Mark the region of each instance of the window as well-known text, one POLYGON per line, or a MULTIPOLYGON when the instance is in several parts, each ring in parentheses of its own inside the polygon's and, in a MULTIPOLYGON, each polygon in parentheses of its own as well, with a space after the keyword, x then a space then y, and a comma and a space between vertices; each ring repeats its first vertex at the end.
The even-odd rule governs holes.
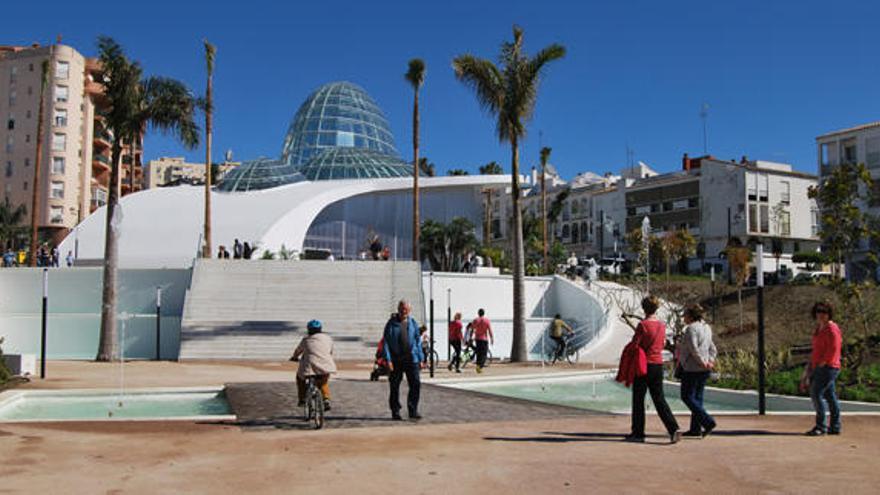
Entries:
POLYGON ((15 105, 17 94, 15 90, 11 90, 9 94, 9 106, 11 107, 15 105))
POLYGON ((63 175, 65 171, 65 157, 52 157, 52 174, 59 174, 63 175))
POLYGON ((55 75, 56 79, 68 79, 69 75, 69 63, 65 61, 56 61, 55 71, 55 75))
POLYGON ((852 138, 841 142, 841 162, 846 163, 853 164, 857 162, 857 157, 856 142, 854 138, 852 138))
POLYGON ((627 216, 635 216, 636 214, 636 208, 633 207, 629 207, 627 210, 627 216))
POLYGON ((9 130, 13 130, 15 126, 15 120, 11 118, 8 120, 7 129, 9 130))
POLYGON ((757 200, 757 174, 746 174, 748 200, 753 201, 757 200))
POLYGON ((29 168, 30 162, 29 158, 25 158, 24 161, 24 166, 29 168))
POLYGON ((31 110, 27 110, 26 113, 26 118, 29 119, 30 119, 32 114, 31 115, 31 110))
POLYGON ((758 177, 758 200, 762 202, 767 202, 769 198, 768 199, 769 181, 769 174, 759 174, 758 177))
POLYGON ((14 66, 10 68, 10 83, 15 83, 17 78, 17 68, 18 67, 14 66))
POLYGON ((819 232, 820 214, 819 210, 814 207, 811 211, 811 233, 813 236, 817 236, 819 232))
POLYGON ((750 232, 758 232, 758 223, 757 204, 749 204, 748 215, 748 223, 750 232))
POLYGON ((761 203, 760 208, 760 232, 765 233, 769 233, 769 206, 761 203))
POLYGON ((35 64, 31 63, 29 65, 29 72, 34 72, 34 65, 35 64))
POLYGON ((14 138, 12 134, 8 134, 7 137, 6 144, 5 148, 7 153, 12 153, 14 148, 14 138))
POLYGON ((61 133, 54 133, 52 141, 52 151, 64 151, 66 147, 66 135, 61 133))
POLYGON ((26 134, 25 138, 25 142, 28 143, 29 143, 31 138, 30 134, 26 134))
POLYGON ((13 174, 13 162, 9 161, 7 161, 6 165, 5 176, 10 178, 13 174))
POLYGON ((23 190, 26 191, 28 190, 28 183, 29 182, 25 181, 23 183, 23 190))
POLYGON ((33 88, 32 86, 28 86, 27 89, 27 93, 29 96, 33 95, 33 88))
POLYGON ((691 208, 698 208, 699 204, 699 198, 691 198, 689 199, 688 200, 688 207, 691 208))
POLYGON ((68 101, 69 91, 67 86, 61 86, 59 85, 55 87, 55 103, 62 103, 68 101))
POLYGON ((791 189, 790 182, 784 181, 780 183, 781 185, 781 189, 780 200, 782 203, 787 205, 790 204, 790 191, 791 189))
POLYGON ((870 169, 880 169, 880 137, 874 137, 866 139, 866 166, 870 169))
POLYGON ((672 208, 673 210, 677 210, 686 209, 690 207, 690 201, 688 200, 677 200, 672 203, 672 208))
POLYGON ((779 226, 779 235, 784 236, 791 236, 790 216, 790 212, 786 211, 781 211, 779 214, 779 220, 778 218, 779 226))
POLYGON ((673 210, 673 203, 671 202, 665 202, 662 204, 662 208, 664 212, 671 211, 673 210))
POLYGON ((63 207, 59 206, 50 206, 50 223, 63 223, 63 207))
POLYGON ((50 198, 57 199, 64 199, 64 182, 58 181, 52 181, 50 188, 50 198))
POLYGON ((571 238, 573 243, 577 243, 579 241, 580 235, 579 228, 579 224, 576 222, 572 224, 571 229, 571 238))
POLYGON ((62 127, 67 126, 67 111, 64 109, 55 109, 55 126, 62 127))

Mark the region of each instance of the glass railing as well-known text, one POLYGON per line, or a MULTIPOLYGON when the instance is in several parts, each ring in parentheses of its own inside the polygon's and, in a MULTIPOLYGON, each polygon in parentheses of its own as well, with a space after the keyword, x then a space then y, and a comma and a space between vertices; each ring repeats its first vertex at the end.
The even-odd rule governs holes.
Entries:
POLYGON ((93 157, 94 160, 105 164, 109 166, 110 164, 110 158, 105 155, 101 154, 95 154, 93 157))

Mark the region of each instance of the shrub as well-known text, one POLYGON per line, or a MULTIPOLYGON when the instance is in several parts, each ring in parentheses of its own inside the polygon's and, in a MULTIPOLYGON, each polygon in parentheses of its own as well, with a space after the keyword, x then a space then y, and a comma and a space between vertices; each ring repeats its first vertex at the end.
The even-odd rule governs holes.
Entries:
POLYGON ((0 385, 4 384, 11 377, 11 373, 6 366, 3 357, 2 345, 4 341, 4 338, 0 337, 0 385))

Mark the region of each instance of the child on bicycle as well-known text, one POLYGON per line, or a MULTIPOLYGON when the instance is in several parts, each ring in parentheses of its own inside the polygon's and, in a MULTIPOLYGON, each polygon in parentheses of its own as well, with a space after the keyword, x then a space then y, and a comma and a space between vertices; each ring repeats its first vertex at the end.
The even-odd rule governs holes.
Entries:
POLYGON ((299 366, 296 377, 298 396, 298 407, 305 406, 306 386, 306 378, 314 377, 316 386, 320 388, 324 403, 324 410, 330 410, 330 398, 329 382, 330 374, 335 373, 337 369, 333 357, 333 341, 330 336, 322 332, 322 323, 317 320, 310 320, 307 325, 308 336, 304 337, 296 348, 291 358, 292 361, 299 361, 299 366))

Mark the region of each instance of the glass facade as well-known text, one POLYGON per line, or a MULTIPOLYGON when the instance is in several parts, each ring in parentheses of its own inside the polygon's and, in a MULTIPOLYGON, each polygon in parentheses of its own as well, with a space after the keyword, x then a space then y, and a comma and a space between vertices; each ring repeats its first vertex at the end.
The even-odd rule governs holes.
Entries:
POLYGON ((239 192, 267 189, 304 180, 302 175, 296 171, 296 167, 281 162, 276 159, 260 158, 255 160, 245 162, 229 171, 216 187, 220 191, 230 192, 234 191, 239 192))
POLYGON ((334 82, 323 85, 310 95, 297 112, 289 128, 283 147, 281 161, 293 165, 304 165, 312 158, 328 147, 344 147, 365 149, 393 156, 398 156, 393 137, 388 123, 382 111, 369 95, 357 85, 347 82, 334 82))
POLYGON ((408 177, 412 176, 412 167, 398 158, 375 151, 355 148, 333 147, 324 150, 299 169, 303 176, 309 181, 327 180, 377 178, 408 177))

